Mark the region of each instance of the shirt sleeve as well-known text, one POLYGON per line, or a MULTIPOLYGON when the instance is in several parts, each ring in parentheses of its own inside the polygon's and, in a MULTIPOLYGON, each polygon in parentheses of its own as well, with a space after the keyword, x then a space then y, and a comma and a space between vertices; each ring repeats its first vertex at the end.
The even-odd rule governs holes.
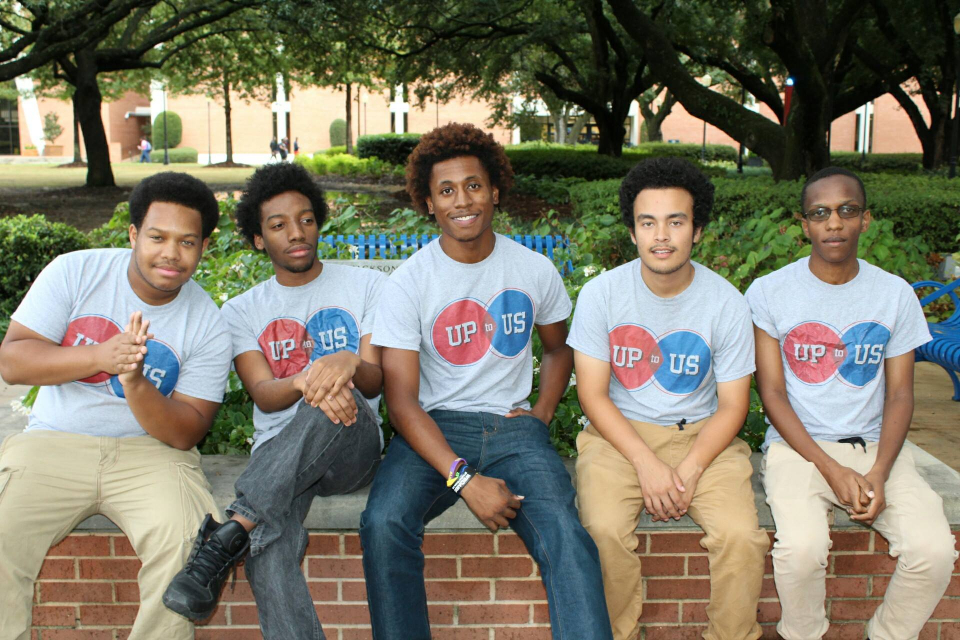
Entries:
POLYGON ((242 301, 238 298, 226 302, 221 309, 220 314, 228 332, 232 347, 231 354, 233 359, 243 353, 253 351, 261 352, 262 350, 257 339, 257 334, 248 321, 242 309, 242 301))
POLYGON ((67 263, 71 261, 67 256, 58 256, 44 268, 34 281, 30 288, 10 319, 54 342, 60 344, 66 334, 72 311, 76 301, 74 296, 79 292, 78 272, 81 270, 67 263))
POLYGON ((753 282, 746 292, 745 297, 750 312, 752 323, 761 329, 773 338, 779 341, 779 336, 776 328, 776 324, 770 313, 761 281, 758 280, 753 282))
POLYGON ((551 262, 546 270, 543 288, 543 294, 540 305, 536 312, 535 325, 546 325, 566 320, 570 315, 573 307, 562 278, 551 262))
POLYGON ((398 271, 388 278, 382 288, 379 303, 377 307, 372 341, 374 345, 391 348, 420 351, 422 338, 421 328, 420 307, 418 300, 411 293, 414 285, 403 277, 403 273, 398 271))
POLYGON ((230 333, 227 325, 219 315, 214 314, 209 317, 210 327, 193 346, 190 353, 183 363, 181 373, 178 379, 175 391, 183 395, 213 402, 222 402, 232 359, 232 346, 230 333))
POLYGON ((380 301, 382 289, 387 278, 384 274, 376 271, 371 271, 372 276, 366 290, 366 296, 364 309, 361 320, 361 337, 367 335, 372 334, 375 328, 377 309, 380 301))
POLYGON ((892 358, 906 353, 932 340, 930 330, 918 298, 911 285, 901 280, 899 284, 898 309, 895 326, 893 327, 889 341, 885 351, 885 358, 892 358))
POLYGON ((589 356, 606 362, 610 362, 610 345, 608 321, 606 316, 607 304, 603 294, 603 290, 597 285, 598 280, 593 280, 585 285, 581 290, 574 313, 570 332, 567 339, 567 344, 577 351, 589 356))
POLYGON ((714 347, 713 363, 715 379, 719 383, 734 381, 755 372, 755 345, 751 310, 746 301, 737 293, 735 299, 728 303, 726 311, 721 314, 721 341, 714 347))

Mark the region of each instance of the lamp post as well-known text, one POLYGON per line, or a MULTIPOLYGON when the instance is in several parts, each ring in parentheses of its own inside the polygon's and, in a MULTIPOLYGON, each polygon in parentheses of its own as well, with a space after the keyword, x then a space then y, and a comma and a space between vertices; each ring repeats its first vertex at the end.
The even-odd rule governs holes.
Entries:
MULTIPOLYGON (((743 172, 743 165, 744 145, 741 140, 738 150, 737 171, 741 175, 743 172)), ((746 91, 744 86, 741 86, 741 107, 745 104, 746 91)))
MULTIPOLYGON (((706 159, 706 148, 707 126, 706 120, 703 120, 703 130, 701 154, 701 163, 705 165, 706 159)), ((701 78, 701 84, 708 88, 712 85, 712 77, 708 74, 701 78)))
MULTIPOLYGON (((960 57, 955 57, 955 71, 957 76, 955 86, 955 93, 956 93, 952 126, 951 143, 951 154, 949 170, 949 178, 955 178, 957 174, 958 150, 958 123, 960 123, 960 57)), ((960 35, 960 12, 954 17, 954 30, 957 35, 960 35)))
POLYGON ((166 98, 167 94, 165 85, 164 84, 163 97, 163 101, 164 105, 163 109, 163 133, 164 155, 163 165, 169 165, 167 122, 167 100, 166 98))
POLYGON ((792 76, 786 79, 785 95, 784 100, 784 126, 786 126, 790 110, 794 85, 794 80, 792 76))

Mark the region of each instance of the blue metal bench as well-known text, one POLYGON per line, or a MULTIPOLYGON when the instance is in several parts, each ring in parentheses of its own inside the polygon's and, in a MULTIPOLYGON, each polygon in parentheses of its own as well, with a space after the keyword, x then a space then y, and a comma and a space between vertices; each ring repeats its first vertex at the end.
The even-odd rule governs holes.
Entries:
MULTIPOLYGON (((403 259, 408 249, 418 250, 440 236, 436 235, 409 236, 405 234, 390 236, 385 234, 373 235, 352 235, 321 236, 319 240, 333 247, 340 243, 358 247, 357 259, 403 259)), ((556 248, 564 248, 568 246, 568 241, 561 236, 513 235, 508 237, 525 246, 552 259, 556 248)))
POLYGON ((916 361, 929 361, 942 367, 949 373, 954 389, 953 401, 960 401, 960 380, 957 375, 960 370, 960 299, 957 292, 960 285, 960 278, 947 285, 936 281, 922 281, 913 284, 914 289, 932 287, 937 289, 921 299, 920 304, 924 306, 945 295, 949 295, 955 305, 955 311, 948 319, 935 323, 929 323, 933 340, 916 349, 916 361))

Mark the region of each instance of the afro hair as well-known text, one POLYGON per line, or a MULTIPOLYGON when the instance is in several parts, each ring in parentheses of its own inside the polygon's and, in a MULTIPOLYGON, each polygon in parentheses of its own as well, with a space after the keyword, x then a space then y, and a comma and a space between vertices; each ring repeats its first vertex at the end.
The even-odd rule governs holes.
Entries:
POLYGON ((619 194, 620 209, 623 223, 630 229, 635 227, 634 204, 639 193, 645 189, 681 188, 687 191, 693 197, 693 223, 695 229, 701 229, 709 223, 714 199, 714 186, 704 174, 687 160, 675 157, 659 157, 644 161, 634 166, 621 183, 619 194))
POLYGON ((261 208, 263 203, 278 195, 291 191, 300 193, 310 201, 318 227, 325 221, 328 209, 323 191, 301 165, 288 163, 278 163, 261 166, 248 180, 236 209, 237 227, 253 247, 254 235, 262 235, 261 220, 261 208))
POLYGON ((219 209, 216 199, 208 186, 202 181, 185 173, 167 171, 159 173, 144 179, 134 188, 130 195, 129 202, 130 219, 135 228, 139 230, 150 206, 155 202, 164 202, 177 204, 198 211, 201 217, 202 239, 208 239, 219 222, 219 209))
POLYGON ((513 170, 502 146, 494 140, 493 136, 470 124, 450 123, 423 135, 408 159, 406 167, 406 189, 412 200, 415 208, 421 213, 427 214, 426 198, 430 197, 430 179, 433 166, 440 162, 459 157, 472 156, 478 159, 487 172, 492 185, 498 189, 501 201, 513 185, 513 170))

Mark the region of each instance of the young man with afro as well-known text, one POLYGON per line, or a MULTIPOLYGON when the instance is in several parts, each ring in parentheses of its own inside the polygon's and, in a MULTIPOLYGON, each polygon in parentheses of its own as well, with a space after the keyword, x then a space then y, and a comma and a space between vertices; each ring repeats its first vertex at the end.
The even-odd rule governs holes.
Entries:
POLYGON ((571 304, 556 266, 548 259, 493 231, 494 211, 512 185, 514 174, 502 147, 475 126, 453 123, 424 134, 407 163, 407 189, 416 208, 437 220, 441 237, 414 254, 388 279, 382 294, 372 341, 382 347, 386 398, 395 435, 372 487, 360 526, 364 569, 374 637, 378 640, 424 640, 430 638, 422 545, 425 525, 462 498, 477 518, 492 531, 511 526, 539 565, 547 595, 553 638, 568 640, 610 639, 610 632, 596 547, 578 520, 570 477, 550 441, 548 426, 571 377, 572 353, 565 343, 571 304), (529 405, 533 376, 531 337, 535 329, 544 346, 536 404, 529 405))
POLYGON ((749 309, 742 295, 722 277, 690 259, 691 253, 710 217, 715 188, 692 164, 677 158, 657 158, 636 165, 622 182, 619 199, 622 218, 638 250, 638 259, 599 275, 581 289, 568 343, 575 351, 578 395, 589 424, 578 436, 577 483, 581 519, 599 548, 608 609, 616 640, 633 640, 638 634, 643 592, 636 529, 643 508, 657 521, 665 522, 689 514, 705 533, 700 543, 708 552, 711 586, 706 640, 754 640, 762 635, 756 617, 768 537, 759 527, 751 481, 750 447, 735 437, 747 416, 754 351, 749 309))
POLYGON ((41 385, 25 431, 5 438, 0 449, 0 635, 6 640, 29 640, 35 581, 48 549, 69 534, 77 524, 94 514, 105 514, 127 537, 142 564, 138 577, 140 607, 129 636, 132 640, 193 639, 193 624, 162 606, 163 588, 182 567, 190 551, 190 537, 207 512, 217 509, 202 471, 196 445, 209 430, 222 400, 230 363, 230 336, 215 304, 192 278, 220 215, 213 193, 202 181, 183 173, 163 172, 142 180, 130 194, 129 248, 92 249, 60 255, 42 270, 16 311, 0 350, 0 374, 10 384, 41 385))
POLYGON ((866 627, 871 640, 915 640, 949 585, 957 555, 941 497, 919 476, 911 452, 903 447, 914 409, 914 349, 932 338, 913 287, 901 278, 857 258, 859 237, 871 224, 864 184, 854 173, 831 166, 809 177, 801 193, 802 231, 811 242, 811 255, 756 280, 745 294, 752 310, 757 352, 757 383, 769 425, 763 446, 762 481, 777 529, 773 553, 774 575, 783 613, 776 629, 784 640, 822 639, 829 626, 825 610, 825 578, 830 544, 828 516, 835 505, 845 509, 854 521, 873 527, 889 541, 889 554, 898 560, 881 604, 866 627))
POLYGON ((163 601, 180 614, 200 620, 212 614, 229 571, 246 556, 245 571, 256 599, 262 635, 268 639, 318 640, 325 638, 300 564, 309 538, 303 523, 314 497, 350 493, 367 485, 375 474, 383 444, 378 409, 381 386, 380 349, 370 344, 375 310, 385 276, 377 271, 321 262, 317 259, 318 233, 328 211, 322 191, 299 164, 266 164, 249 179, 237 210, 238 229, 255 248, 268 254, 276 275, 224 304, 222 312, 232 332, 234 367, 254 401, 255 444, 249 465, 236 482, 237 500, 226 510, 232 518, 219 526, 209 518, 197 538, 195 555, 168 588, 163 601))

